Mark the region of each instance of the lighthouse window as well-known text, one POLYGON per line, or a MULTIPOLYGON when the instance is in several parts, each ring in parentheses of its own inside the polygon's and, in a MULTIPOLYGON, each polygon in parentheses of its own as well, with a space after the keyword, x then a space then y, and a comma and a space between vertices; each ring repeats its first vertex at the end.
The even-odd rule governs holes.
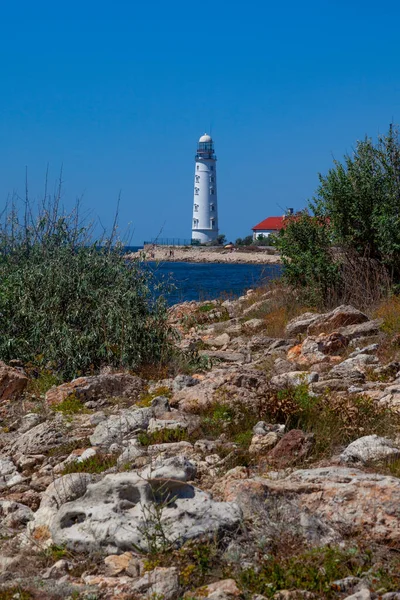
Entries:
POLYGON ((214 166, 212 164, 210 167, 211 172, 212 171, 214 170, 214 166))
POLYGON ((197 212, 198 212, 199 205, 198 204, 194 204, 194 211, 197 212))
POLYGON ((215 226, 215 219, 211 219, 210 223, 211 221, 211 228, 214 228, 215 226))
POLYGON ((210 176, 210 182, 213 183, 214 183, 215 179, 213 176, 210 176))
POLYGON ((197 184, 200 180, 200 175, 196 175, 195 178, 197 184))
POLYGON ((198 219, 193 219, 193 225, 196 229, 198 225, 199 220, 198 222, 198 219))
POLYGON ((195 187, 195 195, 199 195, 199 188, 197 187, 195 187))
POLYGON ((215 194, 214 188, 212 186, 210 189, 210 194, 213 195, 215 194))
POLYGON ((215 209, 215 207, 213 203, 211 203, 210 206, 210 211, 214 211, 215 209))
POLYGON ((197 163, 197 170, 199 170, 199 165, 197 163))

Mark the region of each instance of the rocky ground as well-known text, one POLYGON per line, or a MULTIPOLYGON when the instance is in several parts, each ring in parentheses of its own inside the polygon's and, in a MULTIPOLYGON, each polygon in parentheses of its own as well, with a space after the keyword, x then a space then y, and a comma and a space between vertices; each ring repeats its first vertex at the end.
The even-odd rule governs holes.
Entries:
POLYGON ((243 249, 239 247, 232 250, 221 247, 183 247, 155 246, 154 248, 146 245, 145 249, 128 255, 129 258, 151 261, 171 262, 217 263, 248 264, 280 264, 281 260, 279 255, 269 248, 257 248, 251 251, 247 248, 243 249))
POLYGON ((301 598, 400 599, 400 383, 399 340, 381 332, 382 323, 347 305, 324 314, 306 313, 292 319, 278 335, 269 334, 264 316, 281 290, 251 292, 235 301, 181 304, 171 308, 170 322, 179 333, 177 344, 186 359, 175 366, 175 373, 116 373, 109 370, 56 386, 49 372, 35 372, 17 362, 0 366, 0 599, 63 598, 94 600, 99 598, 173 600, 181 597, 226 600, 237 598, 301 598))

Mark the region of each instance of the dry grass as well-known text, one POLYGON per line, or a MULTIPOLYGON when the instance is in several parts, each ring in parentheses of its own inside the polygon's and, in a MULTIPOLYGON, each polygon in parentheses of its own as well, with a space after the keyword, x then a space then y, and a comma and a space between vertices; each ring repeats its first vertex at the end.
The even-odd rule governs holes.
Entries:
POLYGON ((254 318, 263 319, 263 325, 259 328, 264 334, 273 337, 286 337, 285 329, 288 322, 292 319, 304 313, 314 310, 313 307, 306 306, 299 299, 297 294, 281 281, 273 281, 266 287, 261 287, 255 290, 243 304, 242 310, 246 311, 245 319, 248 320, 254 318), (253 305, 255 310, 249 310, 253 305))
POLYGON ((383 318, 382 331, 390 336, 392 336, 400 334, 400 296, 393 295, 380 303, 376 310, 374 312, 374 318, 383 318))

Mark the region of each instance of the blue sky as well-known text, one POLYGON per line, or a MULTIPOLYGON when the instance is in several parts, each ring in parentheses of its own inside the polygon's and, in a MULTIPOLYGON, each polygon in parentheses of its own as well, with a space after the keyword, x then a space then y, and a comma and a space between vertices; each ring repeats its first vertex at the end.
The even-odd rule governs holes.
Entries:
POLYGON ((117 197, 121 191, 120 222, 122 231, 131 222, 135 244, 161 233, 166 237, 190 237, 195 151, 198 137, 212 126, 218 160, 219 229, 231 239, 251 233, 251 227, 269 215, 279 215, 286 207, 302 208, 318 186, 318 172, 326 172, 333 160, 351 149, 357 139, 385 131, 391 121, 400 123, 400 46, 398 42, 399 3, 394 1, 326 0, 297 2, 233 1, 106 2, 86 0, 65 2, 21 0, 2 4, 0 16, 0 196, 3 202, 12 191, 24 194, 25 166, 28 170, 30 194, 33 198, 41 194, 47 163, 53 183, 63 164, 64 204, 70 207, 77 196, 83 196, 84 206, 106 226, 112 223, 117 197))

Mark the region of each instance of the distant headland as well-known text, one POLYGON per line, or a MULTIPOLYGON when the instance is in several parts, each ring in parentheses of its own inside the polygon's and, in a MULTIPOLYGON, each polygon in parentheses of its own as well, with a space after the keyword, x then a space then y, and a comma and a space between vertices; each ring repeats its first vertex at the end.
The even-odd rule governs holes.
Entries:
POLYGON ((135 259, 139 258, 146 261, 160 261, 202 263, 261 264, 280 264, 281 260, 279 255, 273 248, 257 247, 242 247, 238 248, 232 247, 212 247, 208 246, 204 247, 194 246, 159 246, 150 244, 145 245, 143 249, 127 254, 127 258, 135 259))

